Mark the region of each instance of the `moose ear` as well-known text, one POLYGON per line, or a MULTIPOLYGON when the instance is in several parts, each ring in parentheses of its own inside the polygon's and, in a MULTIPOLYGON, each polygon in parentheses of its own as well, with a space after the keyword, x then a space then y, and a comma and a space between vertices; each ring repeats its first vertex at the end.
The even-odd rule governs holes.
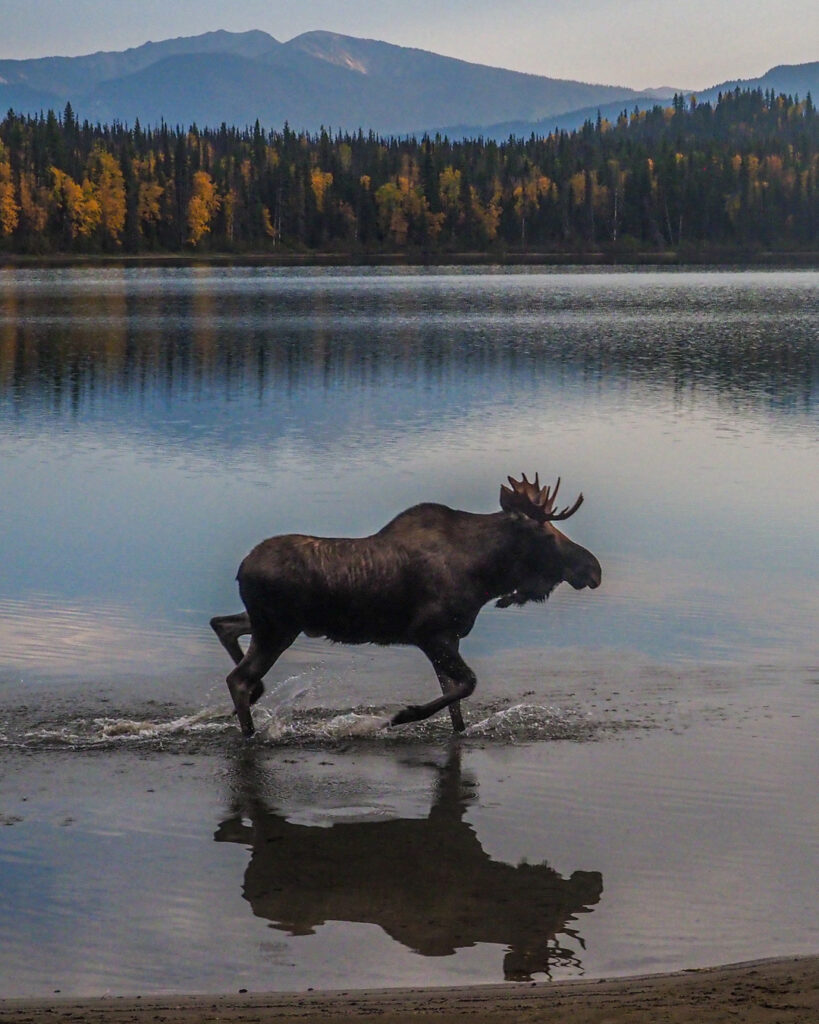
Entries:
MULTIPOLYGON (((516 489, 501 485, 499 499, 500 505, 503 510, 509 513, 513 513, 522 514, 528 517, 532 517, 534 507, 531 502, 526 496, 516 489)), ((518 483, 509 477, 510 484, 518 483)))

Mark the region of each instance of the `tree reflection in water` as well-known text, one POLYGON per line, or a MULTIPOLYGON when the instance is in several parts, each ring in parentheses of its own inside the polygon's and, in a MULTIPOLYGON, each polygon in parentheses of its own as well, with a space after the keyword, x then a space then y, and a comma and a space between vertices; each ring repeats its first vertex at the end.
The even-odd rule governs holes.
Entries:
POLYGON ((334 823, 331 828, 291 823, 265 799, 265 767, 258 750, 244 751, 232 795, 230 815, 219 825, 214 839, 246 845, 251 852, 242 890, 255 915, 293 936, 307 935, 329 920, 375 924, 410 950, 425 956, 446 956, 481 942, 504 946, 503 975, 506 980, 530 980, 535 973, 550 976, 553 966, 582 968, 583 938, 569 923, 600 901, 603 886, 600 872, 578 870, 565 879, 546 863, 512 865, 490 858, 464 815, 475 799, 474 787, 462 778, 459 747, 454 743, 446 764, 439 768, 432 806, 426 818, 334 823))

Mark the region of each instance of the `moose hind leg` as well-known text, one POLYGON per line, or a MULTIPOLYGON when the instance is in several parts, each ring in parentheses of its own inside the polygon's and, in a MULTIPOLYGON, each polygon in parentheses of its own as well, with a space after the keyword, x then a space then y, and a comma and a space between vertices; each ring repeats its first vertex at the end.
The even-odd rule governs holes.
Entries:
POLYGON ((255 732, 250 708, 260 697, 264 689, 262 679, 278 658, 293 642, 295 634, 272 642, 259 642, 254 635, 251 641, 248 650, 234 670, 227 677, 226 682, 232 698, 242 733, 248 738, 255 732))
POLYGON ((449 712, 454 732, 459 733, 464 732, 465 728, 466 728, 460 706, 460 701, 458 700, 449 705, 449 712))
MULTIPOLYGON (((465 731, 465 726, 460 705, 460 700, 455 700, 448 708, 454 732, 459 733, 465 731)), ((445 696, 450 694, 457 687, 458 683, 439 668, 434 666, 436 673, 442 692, 445 696)))
POLYGON ((476 685, 476 676, 459 655, 456 641, 441 641, 428 644, 421 648, 431 661, 444 693, 442 697, 421 705, 410 705, 398 712, 389 723, 393 726, 423 720, 433 715, 444 708, 449 707, 454 729, 459 732, 463 731, 464 725, 458 702, 472 694, 476 685))
POLYGON ((216 634, 220 642, 226 650, 236 665, 240 663, 244 656, 244 652, 238 642, 238 637, 251 634, 250 618, 245 611, 234 615, 220 616, 213 617, 210 621, 210 625, 216 634))

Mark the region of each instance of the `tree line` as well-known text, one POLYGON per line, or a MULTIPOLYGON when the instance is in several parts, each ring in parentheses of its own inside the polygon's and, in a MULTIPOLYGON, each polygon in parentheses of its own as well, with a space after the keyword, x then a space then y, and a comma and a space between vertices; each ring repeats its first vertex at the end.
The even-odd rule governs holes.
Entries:
POLYGON ((623 113, 614 123, 599 116, 576 131, 509 139, 383 138, 371 133, 264 131, 258 122, 251 128, 209 128, 80 123, 69 103, 62 112, 25 116, 9 111, 0 125, 0 253, 285 253, 406 254, 572 252, 815 250, 819 215, 819 120, 811 99, 737 88, 711 104, 676 96, 670 106, 623 113))

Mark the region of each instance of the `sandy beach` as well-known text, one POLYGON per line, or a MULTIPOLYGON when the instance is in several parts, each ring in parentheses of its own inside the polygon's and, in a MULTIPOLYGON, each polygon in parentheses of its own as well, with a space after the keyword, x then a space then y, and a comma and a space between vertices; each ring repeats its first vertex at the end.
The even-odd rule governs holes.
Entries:
POLYGON ((666 1024, 714 1024, 725 1021, 741 1021, 745 1024, 812 1024, 819 1019, 819 956, 760 961, 661 975, 524 985, 510 984, 458 988, 404 989, 276 994, 189 995, 0 1001, 0 1024, 26 1024, 30 1022, 82 1020, 90 1024, 140 1024, 157 1021, 167 1024, 214 1022, 274 1021, 281 1024, 319 1020, 326 1024, 377 1019, 384 1024, 408 1021, 435 1021, 440 1024, 468 1019, 479 1022, 530 1022, 547 1020, 552 1024, 616 1024, 662 1021, 666 1024))

